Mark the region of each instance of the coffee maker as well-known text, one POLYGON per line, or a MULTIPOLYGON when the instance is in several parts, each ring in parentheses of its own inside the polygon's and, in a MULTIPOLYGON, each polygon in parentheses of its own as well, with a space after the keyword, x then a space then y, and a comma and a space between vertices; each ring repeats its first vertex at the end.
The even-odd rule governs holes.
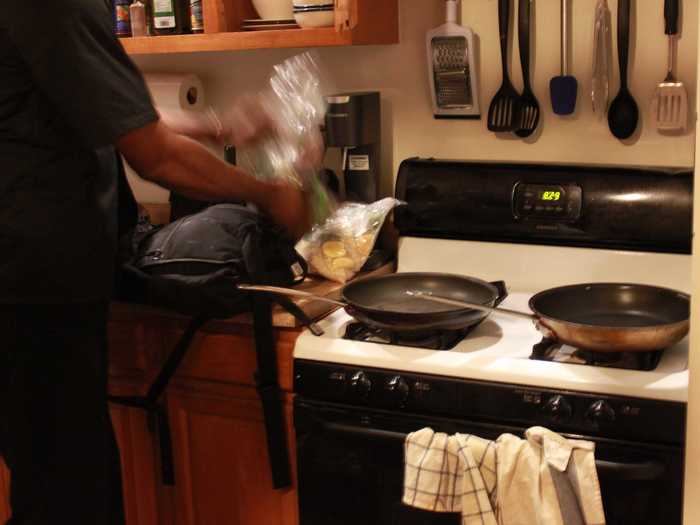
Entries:
POLYGON ((380 116, 380 92, 364 92, 342 93, 325 97, 328 104, 325 122, 325 143, 328 148, 340 148, 342 155, 342 169, 345 188, 345 200, 366 203, 377 201, 379 194, 380 149, 381 122, 380 116))

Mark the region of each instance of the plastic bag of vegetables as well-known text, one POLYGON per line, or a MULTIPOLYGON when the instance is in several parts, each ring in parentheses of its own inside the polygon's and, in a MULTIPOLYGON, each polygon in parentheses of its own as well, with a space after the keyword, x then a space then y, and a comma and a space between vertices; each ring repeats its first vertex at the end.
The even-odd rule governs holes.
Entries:
POLYGON ((346 203, 341 206, 323 223, 317 226, 297 244, 297 250, 309 263, 310 271, 337 282, 344 283, 353 278, 362 268, 374 247, 379 233, 387 216, 394 207, 401 203, 393 198, 386 198, 370 204, 346 203))

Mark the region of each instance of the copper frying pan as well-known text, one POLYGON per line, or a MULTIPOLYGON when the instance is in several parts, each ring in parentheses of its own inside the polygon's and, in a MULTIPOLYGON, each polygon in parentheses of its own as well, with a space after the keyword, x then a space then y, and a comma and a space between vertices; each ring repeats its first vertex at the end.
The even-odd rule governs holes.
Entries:
POLYGON ((690 298, 687 294, 671 289, 638 284, 614 283, 589 283, 552 288, 534 295, 528 303, 533 313, 528 313, 454 300, 423 291, 406 291, 415 298, 450 305, 459 308, 471 308, 491 312, 530 318, 546 337, 579 348, 597 352, 650 351, 668 348, 683 339, 689 331, 690 298))

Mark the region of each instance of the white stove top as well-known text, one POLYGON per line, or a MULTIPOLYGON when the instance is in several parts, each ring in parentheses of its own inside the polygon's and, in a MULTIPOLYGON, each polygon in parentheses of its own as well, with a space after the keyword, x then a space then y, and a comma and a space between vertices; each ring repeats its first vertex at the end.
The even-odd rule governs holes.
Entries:
MULTIPOLYGON (((452 350, 428 350, 369 342, 350 341, 342 338, 352 318, 341 309, 318 323, 326 333, 319 338, 306 331, 297 339, 294 354, 296 358, 348 365, 505 383, 536 387, 683 402, 687 402, 688 369, 688 339, 665 351, 658 366, 650 372, 529 359, 533 345, 542 340, 542 335, 530 321, 493 313, 452 350)), ((550 287, 581 282, 631 282, 653 284, 688 291, 690 283, 690 256, 533 246, 415 239, 402 239, 398 271, 436 271, 474 276, 487 280, 505 279, 510 293, 501 306, 529 312, 527 302, 534 292, 550 287), (533 282, 535 287, 527 289, 533 282)))

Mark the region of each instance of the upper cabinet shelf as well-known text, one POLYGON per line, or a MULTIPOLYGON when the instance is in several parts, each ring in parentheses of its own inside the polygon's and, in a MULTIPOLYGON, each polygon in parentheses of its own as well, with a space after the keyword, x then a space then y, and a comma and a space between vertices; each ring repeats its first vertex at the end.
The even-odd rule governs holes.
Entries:
POLYGON ((295 48, 398 43, 398 0, 336 0, 335 27, 260 31, 241 31, 242 20, 258 17, 249 0, 203 0, 205 27, 205 34, 121 38, 125 50, 131 55, 146 54, 183 53, 282 48, 295 48))

